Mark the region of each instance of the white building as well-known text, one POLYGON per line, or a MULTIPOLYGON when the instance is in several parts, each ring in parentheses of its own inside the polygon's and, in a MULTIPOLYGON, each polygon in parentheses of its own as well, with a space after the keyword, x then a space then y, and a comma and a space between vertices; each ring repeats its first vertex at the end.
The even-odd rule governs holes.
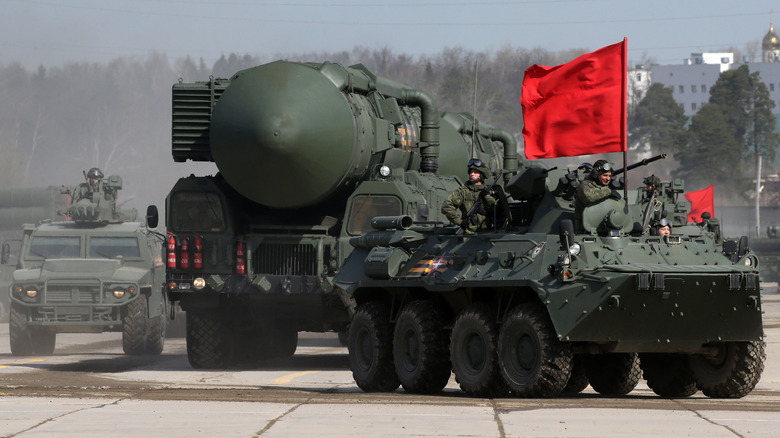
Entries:
MULTIPOLYGON (((721 73, 736 68, 744 64, 734 61, 734 54, 730 52, 711 52, 709 53, 692 53, 690 59, 685 59, 681 65, 653 65, 650 70, 651 83, 659 83, 671 88, 673 97, 683 108, 687 116, 691 116, 696 113, 701 106, 708 102, 710 89, 715 83, 721 73)), ((751 73, 758 70, 761 79, 767 86, 771 97, 776 103, 774 110, 775 114, 780 114, 780 41, 771 24, 769 30, 762 40, 762 63, 747 63, 751 73)))

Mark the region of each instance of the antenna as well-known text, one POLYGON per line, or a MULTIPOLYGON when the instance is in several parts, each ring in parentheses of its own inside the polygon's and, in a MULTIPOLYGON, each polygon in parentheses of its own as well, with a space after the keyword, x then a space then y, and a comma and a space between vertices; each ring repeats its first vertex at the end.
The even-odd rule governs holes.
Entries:
POLYGON ((472 118, 472 125, 471 158, 475 158, 474 151, 475 146, 476 128, 477 93, 478 79, 478 59, 475 59, 475 71, 474 92, 474 96, 472 118))

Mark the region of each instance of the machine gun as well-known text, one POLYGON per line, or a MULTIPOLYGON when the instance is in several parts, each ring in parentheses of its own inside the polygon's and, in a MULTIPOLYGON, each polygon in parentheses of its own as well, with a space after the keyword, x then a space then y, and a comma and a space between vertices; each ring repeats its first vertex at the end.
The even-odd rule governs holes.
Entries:
POLYGON ((667 153, 663 153, 653 157, 647 158, 640 161, 627 166, 626 168, 622 168, 618 169, 613 172, 613 177, 625 172, 625 171, 632 170, 638 167, 647 165, 654 162, 667 157, 667 153))

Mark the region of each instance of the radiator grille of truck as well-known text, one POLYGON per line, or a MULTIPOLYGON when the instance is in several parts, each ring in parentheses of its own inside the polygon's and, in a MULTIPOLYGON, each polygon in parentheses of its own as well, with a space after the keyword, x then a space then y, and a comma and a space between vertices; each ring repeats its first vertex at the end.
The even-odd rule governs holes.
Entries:
POLYGON ((208 82, 180 83, 174 85, 172 91, 172 154, 175 162, 183 162, 189 159, 196 161, 213 161, 210 150, 209 128, 212 111, 217 101, 229 84, 230 80, 214 78, 208 82))
POLYGON ((317 254, 316 247, 311 245, 277 244, 263 244, 254 249, 253 254, 253 272, 257 274, 282 275, 317 275, 317 254))

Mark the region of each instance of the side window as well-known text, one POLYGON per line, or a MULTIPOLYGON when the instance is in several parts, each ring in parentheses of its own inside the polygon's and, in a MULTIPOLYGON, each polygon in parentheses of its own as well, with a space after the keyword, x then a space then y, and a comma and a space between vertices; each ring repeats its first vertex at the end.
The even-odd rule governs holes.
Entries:
POLYGON ((175 193, 171 199, 170 212, 171 218, 170 225, 174 231, 192 231, 211 232, 220 231, 225 228, 225 220, 221 200, 216 194, 207 192, 189 192, 185 191, 175 193))
POLYGON ((372 230, 371 221, 374 217, 381 216, 396 216, 401 214, 401 201, 397 198, 393 196, 359 196, 354 199, 349 213, 349 217, 347 225, 347 232, 351 235, 359 235, 372 230))

